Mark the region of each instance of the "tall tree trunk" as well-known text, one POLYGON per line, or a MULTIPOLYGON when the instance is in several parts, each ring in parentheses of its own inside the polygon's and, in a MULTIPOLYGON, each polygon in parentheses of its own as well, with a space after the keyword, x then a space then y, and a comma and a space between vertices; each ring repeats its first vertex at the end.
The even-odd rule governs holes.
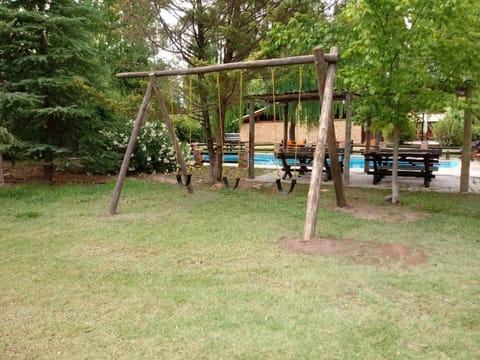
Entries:
MULTIPOLYGON (((53 173, 54 167, 53 163, 55 156, 54 151, 48 148, 47 149, 44 154, 43 170, 43 174, 42 178, 45 183, 52 184, 53 182, 53 173)), ((47 136, 47 144, 54 144, 55 138, 55 133, 56 127, 55 120, 49 119, 47 122, 47 130, 46 128, 47 136)))
MULTIPOLYGON (((240 19, 240 3, 242 2, 236 1, 231 1, 229 9, 228 9, 230 22, 229 25, 235 28, 239 28, 241 24, 237 24, 240 19)), ((223 51, 223 63, 230 63, 234 61, 234 47, 232 43, 233 39, 229 36, 226 40, 225 45, 223 51)))
POLYGON ((205 133, 207 147, 207 151, 209 155, 209 181, 210 185, 215 184, 215 172, 214 172, 216 161, 215 146, 213 138, 211 125, 210 118, 210 114, 207 107, 207 99, 201 99, 203 111, 202 109, 203 126, 205 133))
MULTIPOLYGON (((289 124, 288 117, 289 119, 288 113, 289 115, 288 103, 286 103, 284 107, 284 123, 285 123, 288 130, 288 138, 293 141, 297 141, 296 134, 296 129, 297 121, 299 121, 300 120, 295 117, 297 116, 293 117, 292 118, 290 122, 290 126, 287 124, 289 124)), ((299 142, 303 139, 298 139, 299 142)), ((298 103, 297 106, 299 106, 298 103)))
POLYGON ((53 163, 53 157, 50 157, 51 161, 47 161, 47 159, 44 160, 46 160, 43 165, 43 172, 42 179, 45 183, 50 184, 54 183, 53 182, 53 174, 54 170, 53 163))
POLYGON ((351 152, 353 149, 351 145, 351 138, 352 116, 352 95, 348 92, 345 99, 346 114, 345 125, 345 137, 344 160, 344 184, 347 185, 349 184, 349 177, 350 173, 349 168, 350 168, 351 152))
POLYGON ((5 184, 4 173, 3 156, 3 154, 0 150, 0 186, 3 186, 5 184))
MULTIPOLYGON (((199 96, 202 110, 203 126, 205 133, 208 155, 209 153, 209 181, 210 185, 215 185, 216 152, 210 117, 210 113, 208 109, 208 90, 204 87, 202 87, 199 96)), ((206 34, 207 29, 204 20, 205 11, 202 0, 195 0, 195 5, 197 16, 197 29, 195 38, 197 47, 197 53, 195 57, 200 61, 204 61, 207 60, 206 50, 208 45, 206 34)), ((198 75, 199 84, 205 84, 206 82, 204 73, 198 75)), ((192 59, 188 58, 184 59, 191 64, 192 59)))
MULTIPOLYGON (((209 157, 209 184, 211 185, 215 184, 215 170, 214 172, 216 161, 215 146, 210 118, 210 113, 208 109, 208 93, 204 87, 200 86, 199 96, 202 112, 202 123, 205 135, 205 138, 207 146, 207 150, 209 157)), ((205 83, 205 74, 198 74, 198 78, 199 84, 205 83)))
POLYGON ((375 144, 376 150, 379 150, 380 149, 380 145, 382 136, 382 133, 380 131, 376 131, 375 134, 375 144))
POLYGON ((394 129, 394 144, 393 155, 392 178, 392 196, 391 200, 392 204, 397 204, 400 202, 400 198, 398 180, 398 163, 399 145, 400 133, 400 129, 399 125, 395 124, 394 129))
POLYGON ((229 104, 230 94, 233 94, 235 85, 231 83, 228 75, 220 74, 217 79, 217 116, 216 139, 217 146, 216 153, 215 176, 215 181, 222 181, 223 173, 224 138, 225 134, 225 125, 226 109, 229 104))
MULTIPOLYGON (((470 165, 471 149, 472 127, 472 113, 469 107, 465 110, 464 117, 464 137, 463 142, 462 161, 461 166, 460 189, 459 188, 460 193, 464 193, 469 191, 470 165)), ((466 98, 468 103, 473 97, 473 90, 471 87, 467 87, 466 92, 466 98)))
MULTIPOLYGON (((292 138, 291 135, 292 136, 291 132, 289 130, 289 126, 288 117, 289 119, 288 110, 288 104, 285 104, 284 108, 284 112, 283 131, 283 136, 281 141, 286 147, 288 139, 295 140, 295 137, 292 138)), ((277 131, 277 129, 274 130, 277 131)), ((277 139, 274 140, 277 141, 277 139)))

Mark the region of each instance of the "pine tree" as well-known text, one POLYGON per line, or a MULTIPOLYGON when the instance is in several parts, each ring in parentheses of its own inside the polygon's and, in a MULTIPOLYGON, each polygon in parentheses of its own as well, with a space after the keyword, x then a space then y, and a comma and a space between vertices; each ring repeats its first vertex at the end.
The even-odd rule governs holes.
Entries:
POLYGON ((92 104, 91 97, 85 90, 86 87, 98 87, 101 70, 95 50, 95 28, 101 18, 99 13, 96 9, 82 1, 66 0, 19 1, 0 1, 0 80, 0 115, 13 135, 32 144, 31 152, 43 160, 45 181, 51 182, 53 175, 53 161, 60 155, 68 151, 75 151, 81 138, 86 136, 100 119, 97 112, 96 104, 92 104))
POLYGON ((3 163, 4 163, 3 155, 10 150, 16 146, 19 145, 18 141, 11 135, 5 127, 0 126, 0 186, 3 186, 5 184, 3 167, 4 167, 3 163))

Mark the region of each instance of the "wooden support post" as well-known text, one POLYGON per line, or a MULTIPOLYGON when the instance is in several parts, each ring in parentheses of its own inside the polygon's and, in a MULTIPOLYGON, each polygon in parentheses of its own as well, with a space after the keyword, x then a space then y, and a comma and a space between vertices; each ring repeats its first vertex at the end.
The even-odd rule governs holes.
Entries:
POLYGON ((124 180, 127 174, 128 170, 129 163, 135 147, 139 131, 142 125, 144 117, 150 101, 152 93, 152 84, 150 83, 147 89, 137 115, 131 134, 127 148, 125 152, 121 168, 119 173, 114 191, 111 202, 109 213, 112 216, 116 214, 117 207, 122 189, 124 180))
POLYGON ((248 164, 248 179, 255 179, 254 165, 255 143, 255 101, 251 100, 249 104, 249 133, 248 164))
POLYGON ((400 128, 397 123, 394 126, 394 143, 392 160, 392 189, 391 204, 398 204, 400 201, 400 196, 398 180, 398 157, 399 153, 400 133, 400 128))
MULTIPOLYGON (((161 115, 166 125, 173 145, 175 150, 176 155, 176 159, 181 171, 184 183, 187 183, 186 177, 187 173, 187 167, 183 153, 177 138, 174 126, 169 114, 163 95, 161 91, 157 85, 155 74, 151 73, 149 76, 150 82, 152 85, 153 90, 156 96, 157 101, 161 115)), ((193 193, 193 189, 190 183, 186 186, 189 193, 193 193)))
MULTIPOLYGON (((472 127, 472 109, 466 108, 464 115, 464 133, 462 154, 461 163, 461 171, 459 193, 465 193, 469 192, 470 168, 471 147, 472 127)), ((471 85, 466 88, 466 99, 470 107, 471 105, 470 103, 473 98, 474 94, 471 85)))
POLYGON ((330 117, 328 125, 328 134, 327 138, 329 155, 332 175, 336 197, 337 206, 341 208, 346 206, 346 202, 342 176, 337 147, 335 132, 334 120, 332 115, 330 113, 330 117))
POLYGON ((344 184, 348 185, 349 181, 351 154, 352 150, 351 141, 352 119, 352 96, 348 91, 345 96, 346 119, 345 130, 345 137, 344 160, 344 167, 343 172, 344 180, 344 184))
MULTIPOLYGON (((314 48, 314 56, 317 73, 317 79, 320 99, 322 100, 321 114, 319 120, 319 129, 314 156, 314 160, 307 202, 306 217, 304 231, 303 241, 310 241, 315 235, 316 221, 322 174, 325 152, 325 147, 328 129, 328 123, 331 116, 336 67, 336 63, 330 63, 326 72, 325 69, 325 62, 324 53, 322 48, 314 48)), ((338 49, 334 47, 330 53, 338 57, 338 49)))
MULTIPOLYGON (((371 119, 369 118, 367 118, 365 124, 366 139, 365 142, 365 153, 369 153, 371 150, 371 127, 370 129, 371 123, 371 119)), ((366 173, 368 172, 370 168, 370 164, 367 162, 365 162, 364 165, 364 173, 366 173)))
MULTIPOLYGON (((284 113, 283 132, 283 137, 284 149, 286 149, 289 137, 289 131, 288 112, 288 104, 285 104, 284 109, 284 113)), ((291 140, 295 140, 293 139, 290 137, 291 140)))

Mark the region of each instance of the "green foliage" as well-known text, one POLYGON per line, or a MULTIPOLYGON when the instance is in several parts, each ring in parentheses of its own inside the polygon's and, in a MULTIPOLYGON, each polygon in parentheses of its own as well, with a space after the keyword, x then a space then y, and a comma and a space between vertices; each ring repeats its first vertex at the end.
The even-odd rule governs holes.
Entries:
MULTIPOLYGON (((112 173, 119 170, 125 148, 112 150, 112 139, 104 134, 110 132, 118 134, 129 131, 124 119, 135 116, 141 97, 134 94, 120 100, 119 90, 138 92, 142 90, 140 82, 121 83, 113 77, 115 72, 136 69, 147 65, 149 52, 144 50, 145 41, 141 42, 125 37, 120 31, 124 26, 119 20, 115 0, 110 0, 99 3, 94 1, 71 1, 16 4, 12 3, 0 9, 2 22, 0 28, 0 53, 0 77, 5 79, 0 89, 0 114, 5 120, 5 124, 15 136, 31 144, 25 153, 48 164, 54 164, 70 170, 80 165, 86 170, 95 173, 112 173)), ((144 163, 136 166, 149 170, 170 168, 164 165, 151 165, 146 156, 144 163)))
MULTIPOLYGON (((176 168, 175 153, 168 134, 165 124, 161 123, 154 123, 146 122, 141 129, 137 143, 137 145, 130 163, 129 171, 144 172, 149 173, 174 171, 176 168)), ((133 120, 127 124, 129 129, 133 126, 133 120)), ((123 144, 117 144, 121 146, 123 144)))
MULTIPOLYGON (((266 37, 261 44, 261 54, 269 58, 311 54, 314 47, 322 45, 328 53, 328 48, 332 45, 330 36, 331 26, 323 11, 323 6, 318 2, 300 1, 295 7, 295 13, 287 19, 281 17, 273 24, 266 37)), ((275 92, 279 94, 286 93, 296 93, 300 91, 313 91, 317 89, 317 80, 315 67, 311 65, 298 66, 280 67, 275 69, 275 92)), ((303 102, 301 108, 300 121, 310 123, 318 121, 319 107, 316 102, 303 102)), ((290 103, 288 112, 290 121, 295 122, 297 115, 296 103, 290 103)), ((264 93, 272 93, 272 85, 271 78, 266 78, 264 93)))
POLYGON ((404 1, 366 1, 358 0, 348 4, 342 15, 342 19, 350 28, 350 32, 348 39, 348 45, 343 54, 342 59, 346 58, 344 75, 346 77, 344 82, 352 91, 362 93, 362 99, 356 102, 356 113, 361 119, 370 118, 374 129, 380 130, 389 124, 399 124, 406 123, 412 110, 426 106, 426 87, 425 70, 419 66, 418 51, 418 45, 422 42, 414 28, 408 26, 405 20, 420 10, 404 1))
MULTIPOLYGON (((133 120, 129 120, 122 125, 118 121, 115 126, 108 129, 98 129, 99 133, 97 136, 90 138, 85 138, 82 144, 80 153, 83 164, 88 172, 101 174, 118 172, 129 141, 134 122, 133 120), (94 154, 90 149, 95 147, 96 151, 94 154)), ((129 167, 129 171, 136 172, 154 173, 156 172, 163 173, 172 171, 176 169, 176 163, 174 150, 171 144, 166 127, 163 123, 147 121, 141 128, 129 167)))
MULTIPOLYGON (((416 123, 414 119, 410 119, 410 121, 406 121, 400 125, 400 141, 410 141, 416 139, 416 123)), ((382 131, 383 136, 388 142, 393 142, 393 136, 394 128, 393 124, 388 124, 382 131)))
POLYGON ((353 0, 337 6, 332 16, 322 16, 321 7, 302 8, 286 22, 273 24, 267 38, 262 44, 264 53, 273 56, 297 55, 311 52, 313 46, 322 45, 327 51, 330 46, 340 46, 341 59, 337 79, 337 88, 346 88, 362 95, 355 100, 356 118, 360 123, 370 118, 374 129, 381 130, 390 123, 401 124, 408 121, 410 112, 420 109, 441 109, 452 99, 455 89, 469 79, 476 83, 479 73, 479 63, 475 60, 480 54, 480 42, 475 19, 480 9, 478 0, 429 2, 408 0, 353 0), (312 16, 316 10, 318 15, 312 16))
POLYGON ((477 119, 472 125, 472 140, 480 140, 480 120, 477 119))
POLYGON ((5 127, 0 126, 0 153, 4 153, 8 151, 12 148, 16 146, 18 146, 19 142, 15 138, 5 127))
POLYGON ((298 11, 286 22, 275 22, 269 32, 268 37, 262 43, 262 49, 267 57, 276 57, 302 55, 307 53, 311 53, 314 47, 321 45, 327 48, 332 45, 329 34, 331 31, 327 18, 323 15, 321 11, 315 9, 313 3, 302 13, 298 11))
POLYGON ((62 157, 70 153, 68 149, 48 144, 40 144, 36 143, 31 145, 27 147, 27 153, 30 158, 37 160, 44 161, 45 164, 53 163, 53 159, 58 159, 56 158, 62 157), (53 158, 51 157, 44 159, 51 154, 53 154, 53 158))
POLYGON ((0 126, 0 152, 4 158, 10 159, 13 163, 16 159, 20 159, 25 156, 25 152, 28 148, 28 144, 24 143, 25 142, 20 141, 16 138, 9 132, 7 128, 0 126))
POLYGON ((439 142, 443 146, 463 146, 463 119, 464 115, 463 111, 454 109, 452 108, 448 108, 444 118, 433 125, 433 130, 435 137, 439 142))
MULTIPOLYGON (((124 12, 122 0, 105 0, 100 2, 96 1, 92 1, 93 5, 101 10, 102 14, 102 21, 98 26, 95 45, 97 50, 101 55, 104 62, 109 64, 109 72, 104 73, 111 89, 119 90, 122 96, 128 96, 133 93, 138 94, 142 88, 140 84, 144 81, 140 79, 131 79, 128 81, 120 81, 114 78, 118 72, 136 71, 150 68, 149 58, 154 52, 149 43, 144 33, 140 33, 132 32, 132 27, 125 20, 122 16, 124 12)), ((142 16, 137 12, 136 16, 142 16)))
MULTIPOLYGON (((145 38, 145 34, 156 49, 166 50, 177 55, 190 67, 219 63, 230 63, 259 57, 260 42, 265 36, 272 22, 278 19, 288 19, 304 1, 268 0, 216 1, 199 0, 143 1, 134 2, 121 0, 124 20, 129 23, 131 30, 145 38), (172 23, 171 18, 175 18, 176 22, 172 23)), ((196 100, 195 114, 201 114, 205 140, 208 141, 209 153, 215 153, 214 140, 219 141, 226 129, 231 131, 238 127, 238 120, 226 113, 231 105, 238 104, 239 88, 237 75, 222 73, 219 80, 220 91, 212 77, 200 75, 194 91, 196 100)), ((221 173, 222 163, 217 161, 217 179, 221 173)), ((180 136, 186 136, 180 130, 180 136)))
POLYGON ((203 130, 201 124, 195 117, 191 117, 187 115, 173 115, 172 118, 175 128, 177 136, 179 140, 187 143, 196 142, 204 142, 203 130))
POLYGON ((55 157, 67 149, 74 153, 78 148, 79 141, 94 124, 102 121, 96 109, 96 105, 82 87, 77 86, 79 81, 94 87, 101 87, 98 74, 103 71, 97 54, 94 49, 94 32, 100 19, 99 14, 94 8, 83 3, 71 0, 58 2, 11 2, 7 5, 0 7, 0 59, 0 73, 4 81, 0 88, 0 116, 6 119, 9 130, 17 137, 33 145, 32 152, 42 157, 48 165, 55 157))
POLYGON ((432 76, 439 90, 452 94, 459 87, 472 86, 477 87, 480 79, 480 64, 477 60, 480 56, 480 34, 476 22, 480 9, 480 2, 473 0, 445 0, 437 2, 432 2, 431 6, 425 5, 424 9, 425 19, 418 24, 425 35, 425 42, 421 53, 425 59, 429 59, 428 65, 428 71, 432 76))

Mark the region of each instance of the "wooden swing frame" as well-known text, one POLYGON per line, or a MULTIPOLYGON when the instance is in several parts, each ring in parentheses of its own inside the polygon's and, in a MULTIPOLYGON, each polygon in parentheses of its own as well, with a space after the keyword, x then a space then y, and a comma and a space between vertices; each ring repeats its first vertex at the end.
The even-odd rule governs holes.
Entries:
MULTIPOLYGON (((339 59, 338 49, 334 47, 329 53, 325 54, 323 48, 317 46, 313 51, 313 55, 308 55, 265 60, 213 65, 186 69, 174 69, 149 72, 130 72, 117 74, 117 78, 121 79, 132 78, 149 78, 149 84, 138 112, 127 148, 123 158, 122 164, 113 194, 109 210, 111 216, 116 214, 123 184, 126 177, 131 156, 134 149, 139 131, 144 121, 145 114, 153 93, 155 95, 161 114, 166 125, 177 155, 177 159, 182 175, 186 180, 187 168, 180 145, 177 139, 171 118, 161 90, 157 87, 157 78, 171 76, 198 74, 244 69, 307 64, 314 63, 316 68, 319 97, 321 105, 321 112, 319 120, 319 127, 314 156, 314 160, 308 195, 303 241, 314 239, 319 201, 320 188, 322 179, 322 167, 325 155, 325 146, 328 138, 329 150, 335 152, 336 148, 333 119, 331 115, 336 71, 336 66, 339 59)), ((333 179, 338 207, 344 207, 346 204, 339 160, 335 153, 330 154, 333 179)), ((185 180, 184 184, 189 193, 193 192, 192 186, 185 180)))

